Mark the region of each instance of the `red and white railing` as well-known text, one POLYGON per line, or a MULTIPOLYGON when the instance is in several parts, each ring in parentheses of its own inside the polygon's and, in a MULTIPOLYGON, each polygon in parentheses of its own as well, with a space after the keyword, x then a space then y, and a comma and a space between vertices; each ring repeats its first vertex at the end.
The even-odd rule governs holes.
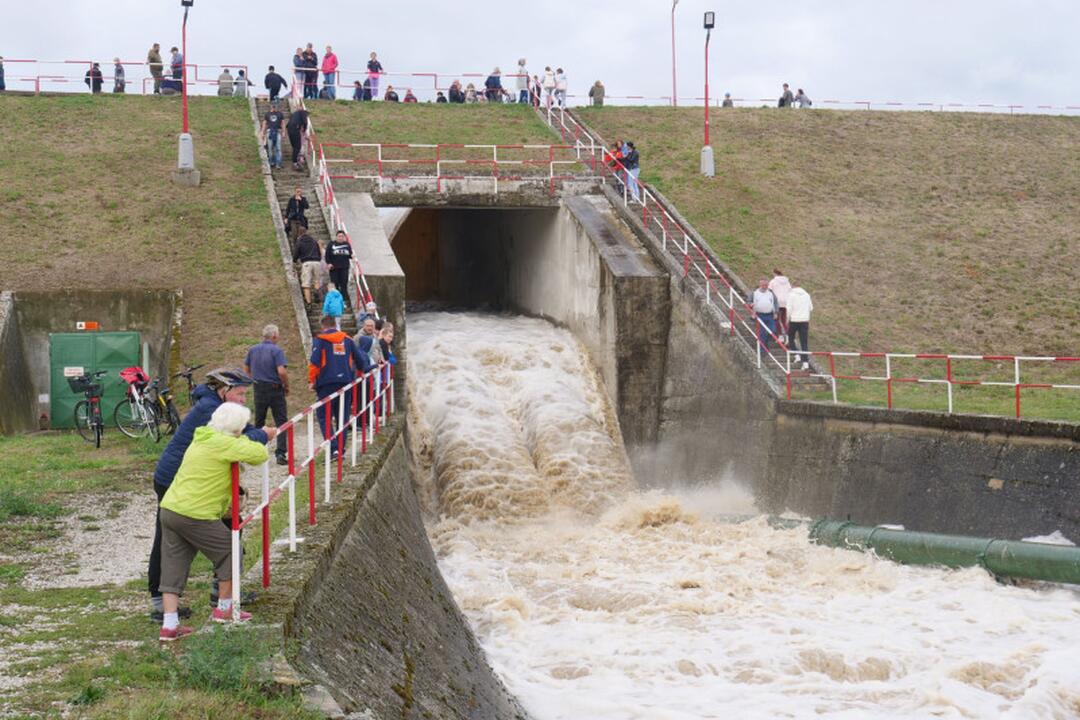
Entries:
POLYGON ((838 403, 837 380, 883 383, 886 389, 886 405, 889 410, 894 408, 894 384, 935 385, 946 387, 947 413, 954 413, 954 388, 981 387, 1004 387, 1013 390, 1016 419, 1022 417, 1022 391, 1034 389, 1080 390, 1080 357, 995 355, 972 355, 921 353, 798 351, 789 349, 787 355, 787 397, 792 400, 792 378, 802 376, 821 378, 830 384, 833 403, 838 403), (1074 382, 1038 382, 1023 373, 1025 364, 1036 364, 1057 369, 1074 382), (938 377, 917 376, 907 372, 912 360, 923 366, 929 362, 937 366, 938 377), (797 364, 799 355, 819 358, 815 368, 801 372, 792 365, 797 364), (874 363, 876 372, 868 374, 845 371, 853 361, 863 364, 874 363), (1008 379, 994 379, 994 370, 1000 372, 1004 369, 1008 379), (984 370, 987 364, 995 366, 984 370))
POLYGON ((232 467, 232 506, 231 515, 233 620, 239 618, 242 570, 241 563, 241 530, 252 524, 261 524, 262 566, 262 586, 270 587, 271 532, 270 506, 285 493, 288 500, 288 552, 295 552, 297 544, 303 540, 297 536, 296 482, 301 474, 306 474, 308 490, 308 524, 316 525, 316 462, 321 453, 324 468, 323 503, 331 504, 333 484, 342 482, 346 437, 351 432, 350 465, 355 468, 358 455, 365 454, 389 415, 396 412, 393 365, 385 364, 354 380, 335 393, 314 403, 278 428, 278 433, 285 433, 287 438, 287 477, 272 487, 269 462, 261 464, 262 485, 260 502, 246 514, 240 514, 240 466, 235 462, 232 467), (316 415, 322 412, 327 432, 316 440, 316 415), (297 448, 296 428, 301 428, 307 439, 303 456, 297 448), (336 449, 336 463, 332 458, 336 449), (337 417, 333 416, 336 403, 337 417))
POLYGON ((726 314, 729 333, 754 349, 758 366, 778 370, 784 375, 788 399, 792 394, 793 378, 806 377, 820 378, 830 383, 834 402, 838 402, 836 380, 857 380, 886 383, 887 408, 893 408, 893 383, 937 384, 946 386, 948 413, 954 412, 953 387, 1008 387, 1014 390, 1016 417, 1021 417, 1023 389, 1080 390, 1080 376, 1073 382, 1047 382, 1022 377, 1022 363, 1050 364, 1059 368, 1080 368, 1080 358, 1055 356, 967 355, 868 352, 798 351, 791 349, 758 318, 751 305, 744 300, 733 274, 721 268, 694 238, 689 228, 672 215, 648 185, 638 180, 639 192, 635 198, 624 168, 605 147, 604 139, 577 121, 572 114, 558 108, 538 109, 542 119, 560 134, 565 142, 573 144, 582 160, 589 163, 599 173, 607 173, 622 196, 624 207, 640 213, 642 224, 660 238, 662 248, 682 264, 684 278, 702 291, 707 304, 717 303, 726 314), (1011 363, 1013 372, 1008 380, 956 376, 954 363, 968 361, 1011 363), (935 378, 894 373, 895 363, 906 360, 935 360, 944 362, 944 376, 935 378), (837 358, 876 358, 884 363, 883 374, 836 373, 837 358), (792 355, 808 355, 828 360, 828 373, 814 367, 807 372, 792 367, 792 355))
MULTIPOLYGON (((447 93, 454 81, 460 81, 462 92, 471 81, 477 94, 482 95, 486 89, 484 84, 490 73, 471 72, 457 73, 427 72, 383 72, 378 74, 377 96, 373 95, 372 100, 381 100, 388 86, 394 86, 400 98, 404 98, 405 92, 411 90, 418 100, 435 100, 439 92, 447 93)), ((364 81, 369 79, 370 74, 367 70, 345 69, 339 68, 335 73, 334 86, 338 99, 351 99, 357 81, 363 87, 364 81)), ((321 71, 314 77, 316 68, 302 69, 293 67, 293 88, 305 87, 315 90, 326 86, 325 76, 321 71)), ((503 94, 514 100, 518 100, 517 78, 524 77, 528 82, 528 75, 510 74, 500 74, 503 94)))
MULTIPOLYGON (((85 87, 86 73, 96 61, 102 73, 102 92, 111 92, 116 78, 113 72, 115 62, 79 60, 45 61, 33 59, 18 59, 4 58, 8 90, 31 90, 36 93, 47 92, 85 92, 89 90, 85 87), (76 90, 71 89, 72 84, 78 86, 76 90)), ((216 94, 218 86, 217 75, 227 68, 231 70, 242 70, 249 81, 247 64, 207 64, 185 63, 187 70, 189 90, 191 94, 198 94, 198 88, 205 88, 207 94, 216 94)), ((125 93, 152 94, 155 78, 149 73, 149 63, 145 61, 123 61, 119 64, 124 67, 125 93), (143 72, 133 72, 139 68, 144 68, 143 72)), ((168 60, 163 60, 161 80, 173 80, 171 66, 168 60)))
POLYGON ((431 184, 437 192, 451 191, 456 183, 491 182, 491 192, 498 194, 501 184, 511 183, 516 188, 523 182, 541 181, 547 184, 550 194, 555 195, 557 183, 580 177, 567 170, 580 165, 575 148, 570 145, 546 145, 514 144, 492 145, 471 144, 321 143, 319 147, 319 168, 327 168, 327 180, 341 179, 371 181, 381 193, 387 185, 399 181, 431 184))

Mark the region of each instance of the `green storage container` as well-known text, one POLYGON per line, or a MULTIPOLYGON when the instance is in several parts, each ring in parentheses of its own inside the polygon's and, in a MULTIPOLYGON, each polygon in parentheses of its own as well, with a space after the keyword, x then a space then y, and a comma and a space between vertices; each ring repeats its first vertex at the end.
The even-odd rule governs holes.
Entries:
POLYGON ((101 370, 109 373, 101 378, 103 388, 102 411, 107 425, 112 422, 112 414, 117 403, 125 397, 126 385, 119 377, 119 371, 127 367, 141 364, 141 337, 139 332, 81 332, 77 333, 53 333, 49 335, 50 379, 50 422, 52 428, 74 428, 74 406, 85 396, 72 392, 67 381, 68 375, 101 370))

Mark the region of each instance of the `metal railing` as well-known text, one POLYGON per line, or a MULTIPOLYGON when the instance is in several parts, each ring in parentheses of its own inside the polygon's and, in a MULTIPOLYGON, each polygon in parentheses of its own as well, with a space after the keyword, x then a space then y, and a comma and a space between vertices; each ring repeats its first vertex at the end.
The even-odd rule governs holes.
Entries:
POLYGON ((1035 382, 1029 376, 1026 381, 1022 370, 1024 363, 1034 363, 1067 369, 1080 367, 1080 357, 996 355, 974 355, 923 353, 807 351, 787 350, 787 398, 792 400, 792 378, 802 376, 819 378, 829 382, 833 403, 838 403, 837 381, 881 382, 885 385, 887 409, 894 409, 894 386, 903 384, 944 386, 946 390, 947 413, 954 414, 954 388, 987 387, 1003 387, 1013 390, 1015 418, 1022 418, 1022 391, 1033 389, 1080 390, 1080 382, 1035 382), (944 375, 937 377, 921 377, 903 372, 906 367, 901 367, 899 374, 897 365, 904 361, 926 361, 940 363, 939 368, 944 375), (1009 379, 985 379, 980 372, 957 372, 961 363, 995 364, 999 368, 1007 364, 1009 379), (878 372, 868 374, 845 372, 843 367, 838 370, 837 361, 854 360, 876 362, 878 372), (802 356, 808 355, 822 359, 817 370, 800 371, 792 365, 802 356))
POLYGON ((341 179, 371 181, 381 193, 389 182, 409 181, 411 188, 417 183, 432 185, 436 192, 450 191, 458 183, 478 182, 491 183, 491 191, 497 195, 501 186, 510 183, 516 188, 527 181, 545 183, 550 194, 555 195, 557 183, 581 176, 568 171, 581 165, 573 145, 509 144, 495 145, 439 143, 435 144, 367 143, 320 143, 319 148, 319 167, 327 169, 327 180, 341 179), (335 152, 348 157, 328 157, 335 152))
POLYGON ((911 353, 812 351, 791 349, 757 317, 750 304, 742 300, 741 284, 732 273, 720 267, 694 238, 690 228, 673 216, 645 182, 628 182, 625 168, 606 147, 607 143, 596 133, 579 122, 571 113, 558 108, 537 109, 540 117, 583 155, 598 172, 605 172, 621 195, 624 206, 641 214, 641 224, 660 239, 662 249, 682 264, 683 276, 701 291, 707 304, 716 303, 727 312, 727 328, 730 334, 755 349, 757 367, 777 370, 784 375, 787 397, 791 399, 793 380, 802 377, 822 379, 830 384, 833 402, 838 402, 836 380, 884 382, 886 386, 886 406, 893 409, 893 384, 945 385, 947 395, 947 413, 954 413, 953 387, 1012 387, 1015 402, 1014 413, 1018 419, 1022 414, 1022 391, 1030 389, 1080 390, 1080 382, 1052 382, 1025 380, 1021 372, 1022 363, 1049 363, 1059 367, 1079 367, 1080 358, 1057 356, 980 355, 911 353), (1013 363, 1012 376, 1007 381, 954 375, 954 362, 975 361, 1013 363), (901 360, 936 360, 944 362, 944 377, 936 378, 894 374, 894 363, 901 360), (836 358, 877 358, 884 362, 884 374, 836 373, 836 358), (828 373, 812 366, 807 372, 792 367, 792 355, 827 359, 828 373), (637 195, 633 192, 635 183, 639 188, 637 195))
MULTIPOLYGON (((446 93, 455 80, 462 82, 462 92, 471 81, 477 94, 482 95, 485 90, 484 84, 490 73, 469 72, 459 73, 424 72, 383 72, 378 74, 377 97, 373 95, 372 100, 380 100, 390 84, 402 91, 397 94, 403 99, 406 91, 412 91, 418 100, 435 100, 438 92, 446 93)), ((345 69, 339 68, 335 73, 335 81, 332 85, 335 89, 338 99, 350 99, 358 81, 362 89, 364 83, 371 75, 367 70, 345 69)), ((315 90, 326 86, 324 74, 320 71, 314 79, 308 78, 308 72, 316 76, 316 68, 301 69, 293 67, 293 88, 305 87, 315 90)), ((517 100, 519 93, 516 87, 517 80, 522 74, 500 74, 504 95, 517 100)))
MULTIPOLYGON (((85 74, 95 62, 99 62, 102 78, 102 94, 111 94, 116 77, 113 73, 114 63, 85 60, 44 61, 33 59, 18 59, 4 58, 8 90, 31 90, 35 93, 50 92, 90 92, 85 85, 85 74), (80 68, 75 74, 69 70, 74 67, 80 68), (71 90, 72 85, 79 86, 77 90, 71 90)), ((219 85, 217 75, 226 68, 244 71, 244 76, 248 77, 248 66, 244 64, 207 64, 185 63, 187 69, 189 93, 215 95, 219 85), (204 88, 207 92, 199 93, 198 88, 204 88)), ((149 63, 145 61, 123 61, 119 64, 125 68, 124 78, 126 94, 152 94, 155 77, 149 73, 149 63), (129 69, 144 68, 146 73, 129 73, 129 69)), ((170 63, 164 59, 160 81, 182 82, 173 78, 170 63)))
POLYGON ((288 552, 294 552, 301 539, 297 534, 296 482, 300 473, 306 474, 308 491, 308 524, 316 525, 316 459, 322 454, 324 469, 323 503, 331 504, 335 475, 337 484, 342 482, 346 435, 352 433, 350 465, 356 467, 358 454, 364 455, 388 417, 396 411, 393 365, 387 364, 370 371, 334 393, 314 403, 278 428, 278 433, 287 433, 287 477, 275 486, 271 483, 269 462, 261 464, 261 500, 255 507, 245 514, 240 513, 240 464, 232 464, 231 554, 233 619, 239 619, 241 596, 241 529, 253 524, 261 524, 262 587, 270 586, 271 505, 285 493, 288 500, 288 552), (306 435, 306 455, 301 459, 297 452, 296 429, 302 426, 306 435), (317 442, 315 426, 317 413, 324 413, 326 431, 317 442), (335 402, 337 407, 337 418, 333 416, 335 402), (347 395, 352 403, 343 402, 347 395), (348 403, 350 407, 348 414, 344 411, 348 403))

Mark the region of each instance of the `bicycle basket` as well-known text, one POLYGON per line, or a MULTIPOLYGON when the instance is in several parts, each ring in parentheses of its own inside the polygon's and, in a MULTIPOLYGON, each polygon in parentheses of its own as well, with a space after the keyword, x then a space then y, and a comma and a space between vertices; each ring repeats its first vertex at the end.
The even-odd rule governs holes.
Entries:
POLYGON ((150 379, 146 372, 141 367, 135 366, 131 366, 120 371, 119 374, 121 379, 129 385, 135 385, 144 386, 150 379))
POLYGON ((67 381, 72 391, 77 394, 83 394, 89 392, 96 393, 100 392, 100 385, 95 383, 90 377, 84 375, 76 377, 68 377, 67 381))

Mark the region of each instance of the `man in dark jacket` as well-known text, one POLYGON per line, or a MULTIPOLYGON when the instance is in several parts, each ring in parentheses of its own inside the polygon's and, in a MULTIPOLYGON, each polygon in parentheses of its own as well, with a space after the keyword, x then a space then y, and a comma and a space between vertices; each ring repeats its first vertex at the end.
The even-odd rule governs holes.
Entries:
POLYGON ((335 238, 327 247, 325 253, 325 261, 330 268, 330 279, 346 298, 348 297, 348 290, 349 273, 353 252, 351 244, 347 241, 347 236, 343 230, 338 230, 335 238))
MULTIPOLYGON (((252 379, 242 371, 222 368, 208 373, 206 383, 196 387, 192 394, 193 406, 184 418, 160 457, 154 471, 154 491, 158 500, 158 513, 155 523, 155 534, 148 567, 148 586, 152 605, 151 616, 158 621, 162 610, 160 585, 161 573, 161 548, 160 503, 178 471, 185 453, 193 439, 196 428, 206 425, 217 408, 224 402, 246 403, 247 388, 252 385, 252 379)), ((276 429, 256 428, 249 424, 243 432, 248 439, 263 444, 270 442, 276 434, 276 429)))
MULTIPOLYGON (((309 387, 316 392, 318 398, 322 399, 334 394, 356 379, 358 375, 369 372, 373 366, 367 354, 362 353, 347 333, 337 330, 335 318, 325 315, 321 321, 322 332, 313 339, 308 371, 309 387)), ((323 407, 316 413, 324 439, 330 439, 332 432, 332 426, 340 416, 340 403, 344 401, 344 418, 351 417, 352 392, 347 392, 330 403, 331 424, 326 423, 326 411, 323 407)), ((336 457, 343 442, 334 444, 332 456, 336 457)))
POLYGON ((286 129, 290 142, 292 150, 292 162, 294 170, 301 170, 302 147, 303 145, 303 135, 307 130, 309 114, 307 110, 301 108, 292 112, 286 125, 286 129))
POLYGON ((294 194, 288 201, 285 213, 285 221, 291 238, 295 240, 300 236, 302 230, 308 229, 308 222, 306 216, 306 212, 309 208, 309 202, 303 195, 303 191, 301 187, 297 186, 294 190, 294 194))
POLYGON ((102 91, 103 77, 99 64, 95 62, 85 75, 84 82, 91 90, 93 94, 98 94, 102 91))
POLYGON ((287 89, 287 84, 285 80, 280 74, 276 73, 274 66, 270 65, 264 80, 264 86, 269 92, 269 100, 272 102, 278 98, 279 94, 282 89, 287 89))
POLYGON ((321 286, 321 271, 322 251, 316 240, 308 234, 306 228, 297 239, 292 261, 301 263, 300 280, 305 303, 309 306, 313 300, 312 296, 313 286, 317 293, 321 286))

